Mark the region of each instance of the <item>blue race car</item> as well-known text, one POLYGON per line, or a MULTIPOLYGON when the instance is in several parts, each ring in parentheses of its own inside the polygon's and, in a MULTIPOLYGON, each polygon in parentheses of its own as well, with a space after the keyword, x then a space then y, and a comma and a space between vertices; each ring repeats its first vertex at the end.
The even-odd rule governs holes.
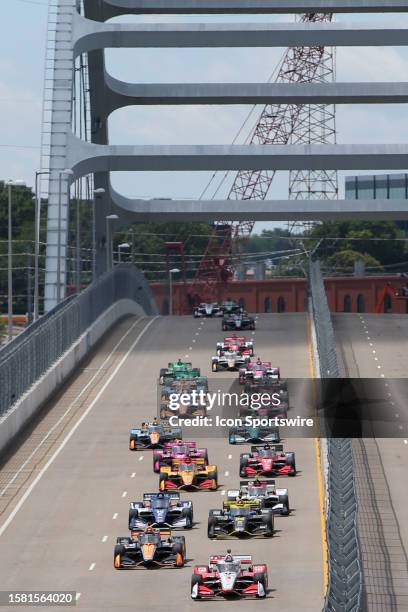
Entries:
POLYGON ((171 427, 166 423, 162 422, 155 418, 152 422, 142 423, 140 428, 130 430, 129 450, 140 450, 164 448, 164 445, 171 440, 182 439, 182 431, 180 427, 171 427))
POLYGON ((131 502, 129 512, 129 529, 132 531, 139 530, 144 530, 147 526, 173 529, 180 528, 191 529, 193 526, 193 504, 190 500, 181 501, 179 492, 161 492, 159 493, 144 493, 142 502, 131 502))

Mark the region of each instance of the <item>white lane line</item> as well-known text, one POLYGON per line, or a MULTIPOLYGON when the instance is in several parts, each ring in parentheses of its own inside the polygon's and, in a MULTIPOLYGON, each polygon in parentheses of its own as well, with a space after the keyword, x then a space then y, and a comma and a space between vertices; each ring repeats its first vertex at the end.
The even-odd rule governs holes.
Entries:
POLYGON ((196 341, 196 339, 192 339, 192 343, 195 343, 196 341))
POLYGON ((406 439, 404 439, 404 444, 408 445, 408 440, 406 439))
POLYGON ((185 358, 188 358, 189 356, 189 354, 185 354, 185 358))
MULTIPOLYGON (((4 532, 12 521, 45 473, 66 445, 86 417, 91 411, 122 366, 139 342, 149 328, 159 317, 155 315, 147 324, 144 328, 138 335, 99 391, 82 415, 67 434, 54 453, 43 467, 27 489, 16 505, 0 528, 0 538, 4 532)), ((81 393, 85 390, 85 386, 81 393)))
POLYGON ((81 592, 77 592, 75 598, 76 602, 77 601, 79 600, 81 596, 81 592))
POLYGON ((141 461, 145 458, 144 457, 142 454, 139 458, 139 461, 141 461))
POLYGON ((124 491, 122 494, 122 498, 125 498, 127 495, 127 491, 124 491))
POLYGON ((387 387, 390 385, 386 382, 385 381, 385 386, 387 387))
POLYGON ((378 361, 378 357, 374 357, 374 360, 377 361, 378 361))
POLYGON ((229 454, 228 457, 228 459, 232 459, 232 454, 229 454))
POLYGON ((396 418, 399 418, 399 414, 397 412, 395 415, 396 418))
POLYGON ((373 345, 374 344, 370 342, 369 344, 371 348, 373 345))
POLYGON ((193 348, 191 345, 188 350, 190 351, 194 349, 193 348))
POLYGON ((118 513, 114 513, 112 517, 112 520, 116 520, 118 516, 118 513))
POLYGON ((403 426, 401 425, 399 425, 399 429, 402 430, 403 430, 403 426))
POLYGON ((221 490, 220 494, 222 495, 220 496, 225 496, 226 491, 224 489, 222 490, 221 490))
POLYGON ((89 568, 89 571, 93 571, 96 565, 97 564, 93 563, 89 566, 88 570, 89 568))
POLYGON ((133 478, 135 478, 136 474, 136 472, 133 472, 130 477, 133 478))
POLYGON ((376 350, 373 350, 372 353, 375 354, 376 354, 376 350))
POLYGON ((382 372, 380 376, 383 378, 385 377, 385 374, 383 373, 382 372))
POLYGON ((381 369, 381 365, 377 365, 377 369, 381 369))
POLYGON ((120 345, 126 337, 141 320, 137 320, 127 331, 116 344, 112 350, 101 365, 96 371, 94 375, 70 404, 67 409, 57 421, 50 429, 41 441, 35 448, 24 462, 5 487, 0 493, 0 497, 2 497, 13 483, 42 446, 73 408, 76 403, 92 384, 102 370, 105 369, 105 366, 120 345))
POLYGON ((109 536, 105 535, 102 537, 102 543, 105 543, 107 541, 108 537, 109 536))
POLYGON ((199 334, 199 332, 196 332, 195 335, 198 336, 199 334))
POLYGON ((372 339, 369 337, 367 337, 368 342, 370 340, 372 339))
POLYGON ((225 471, 225 474, 224 474, 227 478, 229 475, 229 471, 225 471))

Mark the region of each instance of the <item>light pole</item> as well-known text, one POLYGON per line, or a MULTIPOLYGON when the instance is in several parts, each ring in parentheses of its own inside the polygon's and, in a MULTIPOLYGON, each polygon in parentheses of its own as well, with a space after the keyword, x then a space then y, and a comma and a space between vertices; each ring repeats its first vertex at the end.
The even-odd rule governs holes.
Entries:
MULTIPOLYGON (((62 209, 62 176, 64 175, 68 177, 74 174, 71 169, 65 169, 60 171, 59 172, 59 189, 58 212, 58 230, 57 253, 57 304, 59 304, 61 300, 61 235, 61 231, 62 209)), ((67 187, 68 196, 69 198, 69 183, 67 187)))
POLYGON ((12 248, 12 186, 21 186, 25 185, 24 181, 18 180, 14 181, 10 180, 8 183, 8 341, 11 341, 13 336, 13 280, 12 261, 13 257, 12 248))
POLYGON ((93 190, 93 198, 92 221, 92 252, 93 250, 92 259, 92 279, 94 283, 96 280, 96 197, 101 196, 106 192, 104 188, 98 188, 93 190))
POLYGON ((39 193, 38 184, 38 177, 44 175, 49 175, 51 171, 36 171, 35 176, 35 251, 34 260, 35 258, 34 267, 34 321, 38 320, 39 314, 39 262, 40 240, 41 207, 41 193, 39 193))
POLYGON ((118 247, 118 263, 121 263, 121 249, 128 249, 130 248, 130 244, 125 242, 126 243, 119 244, 118 247))
POLYGON ((118 220, 119 216, 115 214, 111 214, 106 216, 106 267, 108 273, 112 268, 112 241, 110 229, 110 221, 118 220))
POLYGON ((173 313, 173 290, 172 275, 180 272, 180 269, 176 268, 174 268, 169 270, 169 315, 171 316, 173 313))

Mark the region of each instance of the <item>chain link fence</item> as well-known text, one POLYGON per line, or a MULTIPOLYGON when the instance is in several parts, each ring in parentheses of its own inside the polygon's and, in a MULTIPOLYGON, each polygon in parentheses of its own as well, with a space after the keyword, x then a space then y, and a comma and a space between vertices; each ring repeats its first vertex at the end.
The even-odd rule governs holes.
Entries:
POLYGON ((130 264, 122 264, 90 286, 77 296, 65 300, 58 306, 30 326, 0 350, 0 416, 6 412, 64 353, 95 321, 98 317, 116 302, 122 299, 130 299, 141 305, 147 314, 157 314, 157 309, 148 284, 140 271, 130 264))
MULTIPOLYGON (((357 528, 357 500, 355 488, 352 442, 351 438, 327 438, 324 445, 327 468, 325 472, 326 484, 326 525, 328 550, 329 582, 323 612, 356 612, 361 611, 362 577, 357 528)), ((309 268, 309 286, 319 365, 320 378, 340 378, 340 370, 337 358, 335 337, 323 279, 319 261, 311 261, 309 268)))

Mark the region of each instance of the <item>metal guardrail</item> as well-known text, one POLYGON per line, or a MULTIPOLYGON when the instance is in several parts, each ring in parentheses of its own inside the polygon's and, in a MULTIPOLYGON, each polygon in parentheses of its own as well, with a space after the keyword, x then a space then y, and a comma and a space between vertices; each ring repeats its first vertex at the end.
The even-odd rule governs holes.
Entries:
POLYGON ((340 377, 340 372, 337 358, 335 341, 333 327, 324 284, 319 261, 311 261, 309 268, 309 282, 312 301, 312 313, 316 334, 317 347, 320 364, 320 374, 321 378, 335 378, 340 377))
POLYGON ((65 300, 59 305, 30 326, 0 350, 0 416, 6 412, 63 354, 95 321, 98 317, 116 302, 122 299, 130 299, 140 304, 147 314, 157 314, 157 310, 148 285, 143 274, 132 265, 122 264, 109 273, 103 276, 77 296, 65 300))
MULTIPOLYGON (((328 438, 325 445, 327 466, 326 477, 326 525, 328 550, 329 582, 323 610, 327 612, 357 612, 361 611, 362 577, 357 527, 357 500, 355 488, 352 443, 351 438, 328 438)), ((309 284, 311 303, 321 378, 339 378, 340 374, 336 351, 336 346, 333 327, 319 261, 311 261, 309 268, 309 284)))

